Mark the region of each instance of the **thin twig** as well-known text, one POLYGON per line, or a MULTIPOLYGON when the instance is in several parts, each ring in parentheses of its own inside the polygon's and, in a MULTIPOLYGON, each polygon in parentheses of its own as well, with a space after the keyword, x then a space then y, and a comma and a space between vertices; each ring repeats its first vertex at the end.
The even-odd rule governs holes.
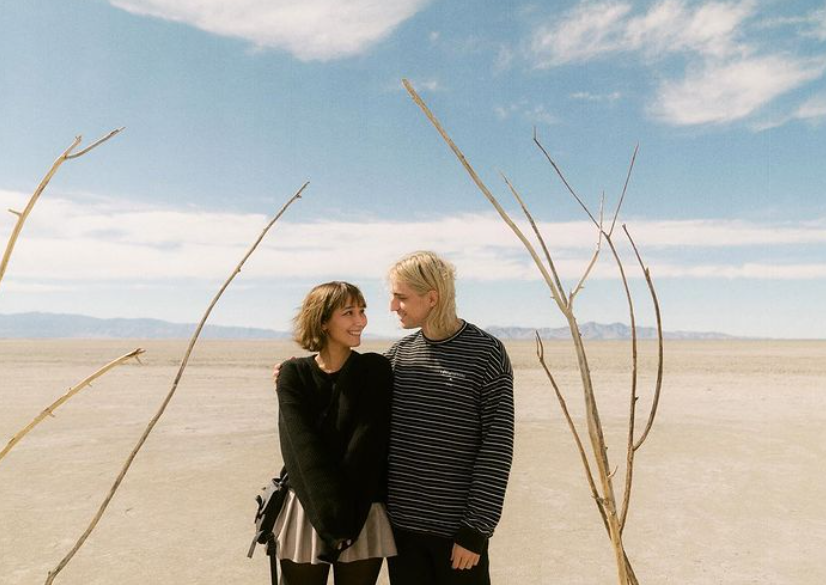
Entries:
POLYGON ((543 153, 556 172, 557 174, 571 194, 583 209, 597 227, 601 227, 599 223, 579 196, 575 192, 566 179, 560 169, 540 142, 537 136, 536 130, 534 127, 534 134, 533 141, 543 153))
POLYGON ((67 160, 81 156, 120 132, 124 129, 120 128, 111 132, 88 147, 77 153, 72 154, 73 150, 82 142, 82 136, 76 136, 72 143, 54 162, 30 198, 23 212, 9 210, 18 218, 12 231, 0 264, 0 282, 4 276, 17 240, 22 230, 23 225, 31 212, 35 204, 46 187, 61 165, 67 160))
POLYGON ((177 388, 196 342, 213 308, 225 290, 240 271, 245 262, 255 250, 273 225, 293 202, 300 198, 308 183, 305 183, 284 205, 274 218, 268 223, 262 232, 212 300, 193 334, 183 358, 171 388, 158 410, 147 426, 134 448, 126 460, 114 483, 90 524, 70 551, 48 575, 45 585, 50 585, 87 539, 98 523, 124 478, 137 454, 169 404, 177 388))
POLYGON ((624 492, 620 515, 620 527, 624 527, 630 496, 633 474, 634 453, 633 444, 636 411, 637 393, 636 395, 638 368, 638 349, 635 314, 633 302, 623 264, 610 236, 605 233, 605 240, 609 245, 620 273, 623 286, 626 296, 630 318, 632 358, 631 396, 629 407, 629 416, 626 458, 626 468, 624 492))
POLYGON ((459 160, 474 182, 483 194, 494 207, 501 217, 525 246, 550 289, 555 301, 562 311, 566 312, 566 303, 562 296, 562 291, 557 291, 551 276, 539 257, 536 251, 531 243, 502 207, 468 162, 464 155, 448 135, 430 110, 420 97, 407 79, 402 79, 403 84, 411 97, 423 112, 459 160))
POLYGON ((76 153, 71 154, 66 157, 68 159, 72 159, 77 158, 87 153, 101 144, 119 133, 125 129, 125 127, 121 127, 114 130, 99 139, 87 147, 76 153))
POLYGON ((611 235, 613 232, 627 189, 639 147, 639 143, 637 143, 634 150, 625 181, 621 195, 618 202, 608 234, 611 235))
POLYGON ((536 350, 537 356, 553 388, 570 430, 573 436, 583 465, 592 496, 596 503, 603 521, 607 530, 609 530, 607 517, 600 497, 586 453, 578 432, 567 407, 567 404, 549 368, 546 363, 544 355, 544 345, 537 330, 535 333, 536 343, 536 350))
POLYGON ((568 300, 569 307, 573 302, 578 293, 584 288, 584 284, 597 260, 600 253, 603 235, 604 204, 605 198, 604 190, 603 192, 600 205, 600 214, 598 240, 594 253, 581 278, 569 295, 568 300))
POLYGON ((539 242, 545 256, 552 275, 560 293, 560 297, 564 300, 564 289, 549 251, 532 215, 517 191, 504 173, 500 172, 500 174, 509 188, 511 192, 523 211, 539 242))
POLYGON ((48 417, 53 415, 54 411, 86 387, 91 385, 91 382, 100 377, 113 368, 133 358, 137 360, 139 355, 145 352, 142 348, 138 348, 110 362, 71 388, 62 396, 47 407, 24 428, 15 435, 0 453, 0 460, 2 460, 13 447, 36 426, 48 417))
POLYGON ((652 405, 648 420, 643 433, 639 440, 634 445, 634 450, 639 449, 647 437, 652 427, 656 415, 662 386, 664 355, 662 325, 660 307, 653 283, 650 274, 650 270, 644 264, 637 248, 625 224, 623 224, 623 229, 631 244, 640 265, 644 273, 645 277, 652 299, 655 311, 657 327, 658 349, 658 358, 657 377, 652 405))

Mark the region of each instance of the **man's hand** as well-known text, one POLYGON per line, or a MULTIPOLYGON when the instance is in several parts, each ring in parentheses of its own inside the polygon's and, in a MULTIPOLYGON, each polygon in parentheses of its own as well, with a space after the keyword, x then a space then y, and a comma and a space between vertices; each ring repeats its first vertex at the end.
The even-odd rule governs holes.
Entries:
MULTIPOLYGON (((284 362, 279 362, 272 367, 272 383, 278 386, 278 374, 281 370, 281 365, 288 360, 284 360, 284 362)), ((295 359, 295 355, 289 359, 293 360, 295 359)))
POLYGON ((472 552, 455 543, 454 543, 451 555, 452 568, 461 570, 470 569, 476 566, 480 559, 480 555, 472 552))

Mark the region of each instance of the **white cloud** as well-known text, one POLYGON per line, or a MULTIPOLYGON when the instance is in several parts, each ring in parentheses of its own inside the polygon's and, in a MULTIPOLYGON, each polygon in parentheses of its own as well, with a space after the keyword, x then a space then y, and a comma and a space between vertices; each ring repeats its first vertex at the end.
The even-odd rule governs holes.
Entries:
POLYGON ((824 62, 769 56, 739 59, 731 62, 705 64, 689 71, 685 78, 678 81, 668 81, 661 84, 650 110, 653 115, 665 122, 677 125, 689 125, 730 122, 748 117, 773 99, 821 76, 824 70, 824 62))
MULTIPOLYGON (((53 196, 40 202, 23 232, 10 265, 4 287, 70 286, 79 282, 112 282, 122 286, 184 279, 223 280, 268 220, 264 215, 169 209, 136 208, 96 199, 84 200, 53 196)), ((323 222, 297 223, 282 218, 250 261, 244 272, 246 279, 322 278, 333 277, 382 279, 383 269, 409 250, 428 248, 444 253, 456 263, 463 278, 482 280, 534 280, 539 277, 518 240, 492 212, 413 221, 323 222)), ((826 277, 826 265, 802 262, 791 256, 787 262, 775 265, 760 259, 765 250, 782 246, 826 246, 826 219, 805 223, 782 223, 710 220, 670 221, 632 221, 630 228, 639 247, 650 256, 656 278, 730 278, 801 279, 826 277), (673 263, 668 256, 690 250, 737 250, 748 258, 739 264, 673 263)), ((539 223, 564 278, 578 278, 596 242, 595 228, 586 221, 539 223)), ((599 279, 618 277, 606 254, 592 276, 599 279)), ((0 191, 4 206, 20 207, 28 196, 0 191)), ((0 224, 0 238, 7 238, 13 223, 11 219, 0 224)), ((526 234, 529 227, 519 221, 526 234)))
POLYGON ((546 109, 544 105, 540 104, 531 105, 525 100, 521 100, 505 106, 498 105, 493 107, 493 111, 500 120, 506 120, 512 117, 516 116, 534 125, 542 124, 547 125, 553 125, 559 123, 558 118, 546 109))
POLYGON ((148 16, 184 23, 214 34, 244 39, 262 48, 282 49, 302 60, 327 60, 351 56, 361 53, 390 34, 397 26, 423 8, 429 0, 386 0, 380 3, 373 0, 304 0, 300 2, 285 0, 170 0, 109 0, 112 5, 137 15, 148 16))
POLYGON ((601 3, 582 3, 559 22, 551 26, 539 26, 532 36, 531 45, 535 66, 542 68, 556 66, 568 63, 586 61, 614 51, 623 45, 623 18, 632 10, 629 3, 603 2, 601 3))
MULTIPOLYGON (((547 68, 628 54, 637 56, 661 80, 647 109, 657 120, 674 125, 720 124, 748 118, 777 98, 822 76, 826 65, 823 59, 803 59, 765 47, 758 30, 769 26, 766 21, 756 23, 751 31, 748 26, 757 13, 758 4, 753 0, 688 2, 684 0, 659 0, 640 13, 633 13, 634 4, 627 2, 581 2, 554 24, 536 27, 531 39, 531 57, 536 68, 547 68), (672 73, 673 59, 665 65, 664 58, 678 54, 684 58, 684 69, 676 76, 672 73)), ((823 34, 820 40, 826 39, 826 8, 799 18, 807 23, 809 36, 823 34)), ((775 119, 774 126, 797 117, 793 115, 775 119)))
POLYGON ((739 40, 741 24, 753 13, 754 1, 745 1, 728 3, 712 2, 689 4, 682 0, 663 0, 652 5, 648 11, 638 16, 631 16, 632 4, 624 2, 581 3, 559 21, 550 26, 540 26, 534 31, 531 41, 531 50, 535 66, 545 68, 571 63, 582 62, 623 52, 639 51, 649 58, 658 58, 670 53, 687 52, 718 57, 744 52, 745 48, 739 40))
POLYGON ((818 125, 826 121, 826 94, 819 94, 808 99, 798 106, 793 112, 782 116, 761 121, 753 125, 753 129, 757 131, 762 131, 781 126, 793 120, 801 120, 813 125, 818 125))
POLYGON ((593 102, 613 102, 621 98, 622 94, 618 91, 616 91, 604 94, 596 94, 589 92, 581 91, 572 93, 569 97, 575 100, 593 102))

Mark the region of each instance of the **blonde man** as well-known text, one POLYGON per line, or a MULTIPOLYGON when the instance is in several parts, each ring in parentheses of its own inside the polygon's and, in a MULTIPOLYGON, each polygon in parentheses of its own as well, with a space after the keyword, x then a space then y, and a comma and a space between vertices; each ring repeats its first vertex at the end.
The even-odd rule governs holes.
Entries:
POLYGON ((395 343, 386 354, 395 372, 388 469, 388 510, 396 539, 398 556, 388 560, 392 585, 490 584, 487 544, 499 520, 512 459, 514 425, 513 376, 509 359, 501 342, 475 326, 458 318, 456 312, 453 267, 433 252, 416 252, 401 259, 388 271, 392 295, 390 310, 396 313, 403 328, 419 330, 395 343))

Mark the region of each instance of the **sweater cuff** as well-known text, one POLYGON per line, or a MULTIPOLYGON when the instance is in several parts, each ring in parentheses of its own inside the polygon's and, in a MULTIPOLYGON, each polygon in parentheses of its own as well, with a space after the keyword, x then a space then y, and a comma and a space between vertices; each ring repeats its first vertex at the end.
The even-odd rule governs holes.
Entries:
POLYGON ((454 542, 460 546, 476 554, 482 554, 487 547, 488 537, 477 530, 465 525, 461 525, 454 537, 454 542))

